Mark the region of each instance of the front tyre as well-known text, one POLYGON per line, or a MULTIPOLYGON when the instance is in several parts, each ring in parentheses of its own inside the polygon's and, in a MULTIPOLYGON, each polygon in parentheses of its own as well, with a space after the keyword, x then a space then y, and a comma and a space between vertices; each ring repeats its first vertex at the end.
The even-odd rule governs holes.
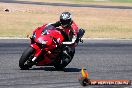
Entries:
POLYGON ((33 64, 29 61, 31 60, 35 50, 31 47, 30 47, 26 49, 23 53, 19 61, 19 66, 21 70, 26 70, 32 67, 33 64))

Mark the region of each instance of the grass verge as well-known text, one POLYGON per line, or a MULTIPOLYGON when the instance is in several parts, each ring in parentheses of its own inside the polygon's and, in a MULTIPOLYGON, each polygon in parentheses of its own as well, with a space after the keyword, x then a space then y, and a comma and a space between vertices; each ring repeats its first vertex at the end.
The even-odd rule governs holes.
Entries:
POLYGON ((0 28, 0 37, 26 37, 27 34, 31 35, 32 31, 37 27, 42 25, 45 23, 54 22, 58 20, 59 18, 60 13, 64 11, 68 11, 72 13, 73 14, 73 18, 78 25, 80 27, 86 29, 86 33, 84 37, 89 38, 110 38, 127 39, 131 39, 132 37, 132 10, 115 9, 111 9, 87 8, 82 8, 70 7, 52 6, 44 6, 20 4, 14 4, 0 3, 0 28), (3 11, 7 8, 11 11, 7 12, 3 11))

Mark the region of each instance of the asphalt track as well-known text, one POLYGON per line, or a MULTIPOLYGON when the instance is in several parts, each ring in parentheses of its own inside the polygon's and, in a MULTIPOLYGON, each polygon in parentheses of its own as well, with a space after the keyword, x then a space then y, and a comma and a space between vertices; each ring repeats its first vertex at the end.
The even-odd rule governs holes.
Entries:
POLYGON ((23 4, 27 4, 40 5, 44 5, 55 6, 59 6, 72 7, 84 7, 97 8, 102 8, 115 9, 132 9, 132 6, 111 6, 101 5, 87 4, 83 5, 85 4, 75 4, 61 3, 53 3, 49 2, 51 3, 47 2, 39 2, 27 1, 29 0, 25 1, 27 0, 23 1, 11 0, 0 0, 0 2, 7 3, 12 3, 23 4))
MULTIPOLYGON (((81 86, 78 81, 78 76, 80 76, 80 71, 83 66, 89 73, 89 78, 92 79, 127 79, 132 80, 132 40, 84 40, 84 44, 79 44, 76 50, 75 56, 72 62, 68 65, 64 71, 57 71, 52 67, 39 67, 33 66, 33 68, 29 70, 20 70, 18 66, 18 62, 20 57, 21 56, 23 51, 29 46, 29 40, 23 39, 0 39, 0 88, 81 88, 81 86)), ((101 87, 92 86, 87 88, 117 88, 115 87, 111 87, 105 86, 107 87, 101 87)), ((123 87, 116 87, 119 88, 125 88, 123 87)))

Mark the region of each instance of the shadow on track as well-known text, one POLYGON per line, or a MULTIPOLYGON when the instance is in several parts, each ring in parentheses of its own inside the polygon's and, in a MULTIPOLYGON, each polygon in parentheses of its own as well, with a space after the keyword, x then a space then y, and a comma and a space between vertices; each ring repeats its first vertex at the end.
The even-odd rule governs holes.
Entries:
MULTIPOLYGON (((59 71, 57 70, 53 67, 42 67, 38 68, 33 68, 29 70, 38 70, 51 71, 59 71)), ((69 72, 80 72, 82 70, 78 68, 66 68, 63 70, 60 71, 69 72)))

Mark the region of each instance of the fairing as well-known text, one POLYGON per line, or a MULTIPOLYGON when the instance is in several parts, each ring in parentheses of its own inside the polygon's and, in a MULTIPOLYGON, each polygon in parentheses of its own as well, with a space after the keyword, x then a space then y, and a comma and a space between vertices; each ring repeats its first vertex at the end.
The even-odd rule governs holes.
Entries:
POLYGON ((35 49, 35 51, 36 51, 34 56, 39 57, 40 54, 41 56, 41 61, 37 63, 39 64, 36 65, 44 65, 52 63, 53 58, 55 58, 53 54, 51 52, 50 54, 46 52, 50 51, 52 52, 57 46, 56 41, 59 45, 60 44, 62 43, 64 39, 60 31, 56 30, 56 28, 54 26, 50 25, 46 24, 48 25, 43 25, 43 26, 38 28, 35 30, 34 30, 33 34, 35 34, 35 37, 33 39, 34 42, 32 42, 31 47, 35 49), (44 55, 41 55, 42 54, 44 55))

